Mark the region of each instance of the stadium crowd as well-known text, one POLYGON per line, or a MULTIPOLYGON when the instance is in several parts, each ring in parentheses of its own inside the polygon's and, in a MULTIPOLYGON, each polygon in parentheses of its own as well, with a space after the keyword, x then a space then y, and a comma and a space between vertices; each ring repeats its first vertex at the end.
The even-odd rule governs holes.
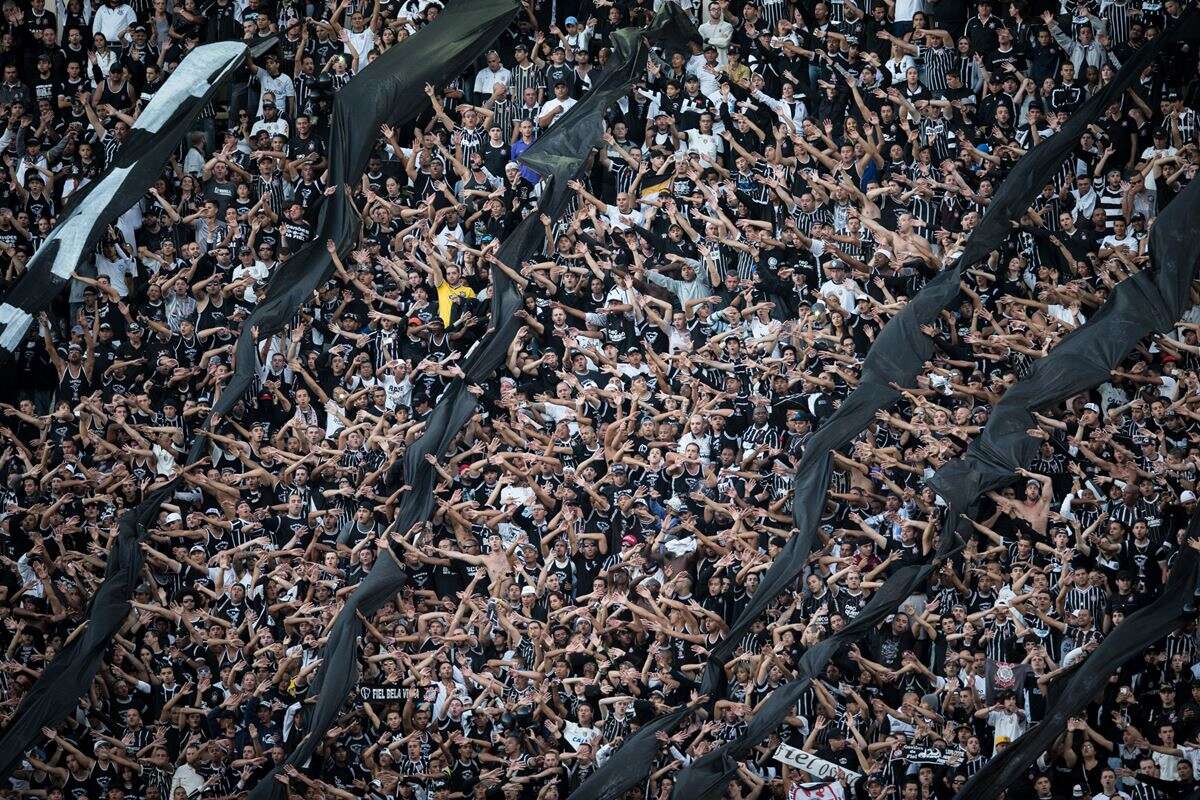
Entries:
MULTIPOLYGON (((120 218, 4 372, 0 460, 0 719, 9 717, 46 664, 80 631, 120 515, 171 476, 185 480, 152 527, 133 611, 79 709, 28 753, 0 798, 171 800, 242 797, 302 738, 323 638, 346 597, 381 558, 401 558, 409 586, 366 623, 357 691, 309 764, 272 777, 294 798, 565 800, 643 722, 696 697, 707 652, 743 607, 790 534, 793 470, 812 434, 858 383, 864 356, 883 325, 957 254, 1015 160, 1055 132, 1139 47, 1180 23, 1190 1, 681 0, 701 34, 687 52, 656 48, 632 90, 607 113, 605 132, 562 218, 544 218, 546 251, 506 270, 524 293, 521 331, 438 471, 435 516, 408 531, 388 526, 408 486, 401 459, 467 351, 489 328, 490 275, 498 245, 537 204, 538 176, 515 159, 580 100, 611 65, 610 33, 649 20, 648 0, 528 0, 501 39, 467 72, 426 88, 429 103, 414 126, 382 127, 367 174, 351 187, 325 183, 332 98, 362 67, 439 17, 437 0, 131 0, 6 0, 0 31, 0 264, 7 295, 73 193, 101 174, 166 76, 199 43, 280 37, 209 107, 147 196, 120 218), (236 336, 277 266, 310 239, 323 200, 348 190, 365 218, 357 248, 282 333, 263 340, 255 387, 211 433, 199 427, 230 374, 236 336), (194 435, 209 439, 204 461, 183 463, 194 435)), ((1045 713, 1052 681, 1161 591, 1196 506, 1200 465, 1200 293, 1172 333, 1144 341, 1104 384, 1037 418, 1040 456, 1014 487, 986 497, 971 540, 869 638, 838 653, 780 730, 745 759, 726 797, 945 799, 1045 713), (774 759, 784 743, 848 771, 824 781, 774 759)), ((807 571, 755 626, 726 665, 727 691, 662 743, 641 798, 668 800, 676 770, 743 731, 756 706, 791 676, 806 649, 854 619, 889 573, 931 556, 946 508, 924 480, 973 441, 999 396, 1148 261, 1147 230, 1200 166, 1197 53, 1187 44, 1167 51, 1094 123, 989 261, 970 270, 957 305, 924 331, 938 348, 922 375, 837 461, 807 571)), ((1180 797, 1200 786, 1200 643, 1194 621, 1126 665, 1009 793, 1008 798, 1138 800, 1180 797)))

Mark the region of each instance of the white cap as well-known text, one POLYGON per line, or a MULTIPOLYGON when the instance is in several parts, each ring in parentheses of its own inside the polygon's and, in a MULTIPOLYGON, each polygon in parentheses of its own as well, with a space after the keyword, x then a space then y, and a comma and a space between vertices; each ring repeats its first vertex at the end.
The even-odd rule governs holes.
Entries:
POLYGON ((522 586, 521 594, 524 596, 529 595, 536 595, 537 593, 536 588, 530 585, 522 586))
POLYGON ((1185 490, 1180 494, 1179 499, 1181 503, 1184 503, 1196 501, 1197 495, 1193 491, 1189 490, 1185 490))

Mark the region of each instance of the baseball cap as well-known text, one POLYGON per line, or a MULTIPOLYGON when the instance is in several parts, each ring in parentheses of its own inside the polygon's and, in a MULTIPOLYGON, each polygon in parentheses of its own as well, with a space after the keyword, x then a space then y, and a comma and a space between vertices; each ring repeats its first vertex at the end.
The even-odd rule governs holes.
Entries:
POLYGON ((1180 494, 1179 499, 1181 503, 1185 503, 1192 502, 1196 501, 1197 495, 1193 491, 1189 490, 1185 490, 1180 494))

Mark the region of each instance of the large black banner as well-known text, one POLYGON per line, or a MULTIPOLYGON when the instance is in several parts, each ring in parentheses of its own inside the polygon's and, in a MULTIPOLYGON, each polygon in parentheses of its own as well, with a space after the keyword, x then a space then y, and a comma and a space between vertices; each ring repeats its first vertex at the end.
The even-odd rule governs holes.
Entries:
MULTIPOLYGON (((198 47, 183 60, 139 116, 113 162, 99 179, 77 190, 53 231, 28 264, 28 271, 0 308, 0 350, 10 355, 23 338, 34 316, 51 302, 69 280, 73 271, 89 258, 106 227, 142 198, 194 121, 224 81, 245 61, 250 52, 243 43, 228 42, 198 47)), ((113 636, 125 622, 144 561, 140 546, 162 503, 173 493, 177 481, 171 481, 147 495, 143 503, 123 515, 107 558, 105 578, 93 597, 86 629, 59 652, 24 698, 0 737, 0 776, 6 776, 19 764, 22 754, 37 739, 43 726, 55 724, 72 712, 93 681, 113 636)))
POLYGON ((796 704, 814 679, 824 672, 825 666, 838 650, 858 641, 867 635, 927 580, 936 567, 932 564, 907 566, 899 570, 879 588, 853 622, 807 650, 798 664, 796 677, 773 691, 757 708, 741 736, 705 754, 676 775, 672 798, 720 798, 728 784, 737 773, 739 758, 778 730, 786 717, 795 713, 796 704))
MULTIPOLYGON (((542 176, 538 213, 530 214, 504 242, 496 256, 509 267, 519 269, 523 260, 538 251, 544 243, 544 229, 539 218, 540 213, 554 218, 561 214, 571 196, 566 184, 580 174, 602 131, 602 119, 609 106, 630 88, 635 72, 646 58, 645 36, 687 37, 692 27, 676 6, 669 3, 646 30, 622 30, 613 35, 627 59, 606 74, 595 88, 555 124, 523 156, 522 161, 542 176)), ((425 460, 428 454, 442 459, 478 406, 476 398, 467 388, 486 379, 501 363, 522 321, 513 314, 520 306, 522 296, 504 271, 492 269, 491 324, 484 338, 470 351, 462 366, 465 376, 450 383, 428 418, 421 436, 409 446, 404 457, 404 472, 408 486, 390 530, 405 532, 432 513, 436 473, 425 460)), ((358 679, 358 642, 363 630, 360 616, 369 617, 404 587, 407 578, 396 554, 384 550, 366 579, 352 593, 330 629, 321 657, 322 663, 309 690, 316 702, 304 714, 305 735, 287 758, 286 764, 300 768, 307 763, 344 705, 358 679)), ((285 790, 274 780, 275 771, 260 781, 249 794, 252 800, 282 799, 285 790)))
MULTIPOLYGON (((440 85, 447 77, 456 75, 505 30, 518 6, 513 0, 483 0, 455 4, 440 14, 436 21, 375 59, 336 95, 331 123, 328 184, 338 190, 322 205, 313 239, 280 265, 271 276, 264 299, 244 322, 238 340, 234 373, 215 404, 207 424, 219 422, 251 386, 258 371, 257 352, 258 341, 282 329, 332 272, 332 260, 325 246, 326 239, 334 241, 339 257, 346 259, 356 240, 360 220, 344 188, 359 178, 365 169, 381 124, 400 126, 413 120, 428 105, 424 91, 425 84, 440 85)), ((202 456, 207 440, 196 436, 187 462, 193 463, 202 456)))
MULTIPOLYGON (((1173 632, 1186 620, 1195 614, 1194 595, 1200 575, 1200 558, 1192 546, 1184 546, 1161 594, 1154 602, 1132 614, 1106 637, 1081 666, 1065 678, 1065 686, 1057 687, 1058 695, 1046 712, 1046 716, 983 766, 970 780, 957 796, 957 800, 993 800, 1022 775, 1028 768, 1064 731, 1069 717, 1079 712, 1102 691, 1111 675, 1129 660, 1141 654, 1145 648, 1173 632)), ((1189 542, 1200 539, 1200 510, 1190 520, 1187 536, 1189 542)))
POLYGON ((143 198, 198 116, 225 80, 245 61, 250 51, 241 42, 222 42, 195 48, 179 65, 156 93, 131 127, 130 134, 100 178, 76 190, 53 231, 28 262, 27 272, 0 307, 0 349, 10 356, 16 350, 37 313, 44 310, 70 279, 73 272, 89 259, 106 227, 143 198))
MULTIPOLYGON (((239 336, 234 374, 223 389, 205 425, 214 426, 251 385, 258 368, 254 330, 260 339, 281 329, 327 277, 333 265, 323 242, 333 238, 341 255, 349 254, 360 222, 342 186, 362 173, 380 123, 402 124, 414 118, 425 103, 424 85, 458 73, 504 30, 518 6, 511 0, 487 0, 453 7, 433 23, 376 59, 340 92, 335 102, 335 130, 330 153, 330 173, 339 189, 322 208, 314 240, 281 265, 272 276, 265 300, 255 309, 239 336)), ((223 79, 246 58, 246 46, 232 42, 199 48, 182 63, 137 121, 149 132, 121 149, 129 164, 119 158, 113 169, 120 177, 102 192, 111 173, 78 201, 56 232, 66 229, 56 247, 25 280, 32 284, 26 293, 14 292, 8 304, 18 303, 20 311, 0 310, 15 325, 28 325, 29 317, 52 299, 78 262, 66 263, 67 253, 87 254, 102 226, 89 224, 93 214, 110 222, 140 198, 217 86, 204 83, 223 79), (185 68, 197 54, 203 67, 185 68), (164 104, 150 114, 160 97, 164 104)), ((107 574, 94 600, 89 630, 50 664, 0 738, 0 776, 13 768, 44 725, 54 725, 68 714, 86 692, 117 629, 128 614, 132 590, 142 566, 140 548, 132 542, 177 486, 178 478, 152 494, 123 518, 121 532, 109 558, 107 574)), ((187 463, 195 463, 204 451, 204 438, 196 435, 187 463)), ((383 563, 372 574, 385 572, 383 563)))
POLYGON ((934 279, 885 325, 867 354, 859 386, 813 436, 798 467, 792 506, 795 532, 760 582, 759 588, 722 641, 711 653, 704 686, 711 689, 719 684, 722 668, 754 621, 800 574, 812 547, 832 470, 831 451, 845 447, 873 421, 875 412, 894 403, 900 395, 891 385, 911 386, 934 350, 933 341, 920 330, 921 326, 934 323, 941 312, 957 301, 965 270, 985 261, 991 251, 999 249, 1011 230, 1012 220, 1018 219, 1075 146, 1088 124, 1124 93, 1154 56, 1176 36, 1162 35, 1129 58, 1112 81, 1091 97, 1055 134, 1021 158, 1001 184, 981 220, 968 239, 955 265, 934 279))
MULTIPOLYGON (((717 694, 724 683, 723 666, 752 624, 802 572, 810 554, 832 472, 831 451, 846 446, 870 424, 876 411, 893 404, 900 395, 891 385, 910 386, 933 351, 933 341, 921 332, 921 325, 934 323, 941 312, 957 301, 964 271, 984 261, 990 252, 999 248, 1011 230, 1012 220, 1018 218, 1073 149, 1089 123, 1121 95, 1165 46, 1185 35, 1194 38, 1195 19, 1144 47, 1125 63, 1113 80, 1090 98, 1058 132, 1021 159, 1000 186, 981 221, 967 241, 955 265, 933 280, 887 323, 868 353, 860 384, 816 434, 808 446, 797 470, 793 502, 794 532, 761 581, 758 590, 722 640, 710 653, 702 691, 717 694)), ((742 750, 758 742, 748 733, 732 748, 728 746, 685 769, 678 777, 672 796, 688 800, 716 798, 737 771, 729 750, 742 750)), ((621 764, 605 765, 589 783, 596 787, 628 782, 631 761, 618 752, 612 760, 621 764)), ((951 513, 938 545, 943 555, 953 546, 956 516, 951 513)), ((895 597, 895 590, 906 585, 910 576, 898 572, 878 591, 895 597)), ((799 696, 808 679, 803 675, 773 693, 799 696)), ((570 800, 594 800, 597 789, 589 786, 590 792, 576 791, 570 800)), ((769 699, 755 716, 774 708, 769 699)))
MULTIPOLYGON (((954 508, 965 508, 984 492, 1013 482, 1015 470, 1031 464, 1040 442, 1026 433, 1037 424, 1032 412, 1044 410, 1084 390, 1103 383, 1138 342, 1152 332, 1167 332, 1190 303, 1190 290, 1198 261, 1191 227, 1200 214, 1200 183, 1194 181, 1160 213, 1150 233, 1150 266, 1115 286, 1106 304, 1082 326, 1070 333, 1046 356, 1036 361, 1030 374, 1007 391, 963 458, 947 463, 930 481, 954 508)), ((1178 627, 1192 615, 1197 573, 1197 555, 1186 546, 1165 589, 1156 602, 1125 619, 1071 676, 1040 724, 1026 732, 974 776, 959 796, 965 800, 992 800, 1021 775, 1061 732, 1068 716, 1079 711, 1123 663, 1178 627)), ((1192 517, 1186 536, 1189 540, 1200 537, 1200 516, 1192 517)))
POLYGON ((1029 375, 1010 388, 993 409, 983 430, 970 444, 964 457, 945 464, 929 481, 956 509, 966 510, 974 497, 1014 481, 1014 471, 1031 463, 1041 442, 1026 433, 1037 424, 1032 412, 1045 410, 1084 390, 1103 383, 1140 340, 1152 333, 1170 331, 1187 306, 1197 261, 1193 228, 1200 209, 1200 184, 1193 182, 1159 214, 1150 233, 1150 265, 1115 286, 1104 306, 1083 325, 1067 334, 1048 355, 1034 361, 1029 375))
POLYGON ((61 650, 47 666, 23 699, 0 738, 0 777, 6 776, 19 766, 24 753, 39 737, 42 726, 56 724, 74 711, 98 672, 113 637, 126 622, 135 590, 141 580, 144 557, 140 544, 148 537, 148 528, 154 525, 159 507, 174 491, 174 481, 152 492, 142 504, 123 515, 118 524, 118 534, 108 552, 105 577, 94 595, 85 629, 61 650))

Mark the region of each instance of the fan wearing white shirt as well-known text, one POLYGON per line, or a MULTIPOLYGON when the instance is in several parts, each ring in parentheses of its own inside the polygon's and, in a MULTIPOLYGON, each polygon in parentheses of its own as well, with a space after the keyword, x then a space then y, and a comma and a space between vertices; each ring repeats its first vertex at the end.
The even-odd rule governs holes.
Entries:
POLYGON ((125 251, 124 243, 105 243, 100 253, 96 255, 95 264, 97 274, 107 278, 109 283, 122 299, 127 297, 129 293, 125 278, 129 275, 137 275, 136 263, 125 251))
POLYGON ((559 118, 573 107, 577 101, 570 97, 567 84, 563 81, 557 81, 553 88, 555 96, 545 103, 540 110, 537 121, 539 126, 544 129, 554 124, 559 118))
POLYGON ((680 140, 686 143, 688 151, 700 154, 704 158, 711 162, 716 161, 718 153, 724 153, 724 141, 713 131, 714 121, 712 114, 705 112, 699 116, 698 128, 679 135, 680 140))
POLYGON ((487 66, 476 74, 474 81, 474 91, 477 97, 487 98, 491 95, 496 84, 501 83, 509 87, 512 83, 512 73, 502 65, 500 55, 493 49, 487 53, 486 60, 487 66))
POLYGON ((621 192, 617 194, 617 205, 613 206, 606 203, 588 192, 580 182, 576 180, 567 184, 580 194, 581 199, 594 205, 601 213, 605 214, 610 224, 619 229, 625 230, 634 225, 641 226, 645 223, 645 213, 635 206, 633 196, 627 192, 621 192))
POLYGON ((1113 233, 1105 237, 1101 243, 1100 257, 1105 255, 1105 250, 1114 250, 1118 248, 1124 248, 1132 255, 1140 254, 1142 246, 1144 240, 1129 232, 1126 219, 1118 217, 1113 220, 1113 233))
POLYGON ((376 32, 380 26, 380 3, 375 1, 369 25, 360 10, 353 12, 350 16, 350 26, 348 31, 337 20, 345 6, 347 0, 343 0, 329 20, 334 33, 335 38, 349 43, 364 62, 374 46, 376 39, 376 32))
POLYGON ((732 24, 724 18, 724 9, 719 3, 711 2, 708 6, 708 16, 705 22, 698 27, 698 32, 704 39, 706 44, 714 46, 717 50, 719 58, 723 60, 728 46, 732 38, 734 31, 732 24))
POLYGON ((1017 706, 1015 695, 1011 692, 1005 692, 1001 694, 1000 702, 978 709, 973 716, 977 718, 987 718, 988 724, 992 727, 995 740, 1014 741, 1025 732, 1027 725, 1024 710, 1017 706))
POLYGON ((119 34, 137 21, 137 15, 132 6, 119 0, 110 0, 105 4, 96 9, 92 21, 92 27, 93 33, 101 33, 110 44, 116 44, 119 40, 119 34))
POLYGON ((820 287, 819 292, 824 297, 831 295, 837 298, 841 309, 847 312, 855 307, 857 297, 865 294, 857 282, 846 277, 847 267, 842 261, 835 261, 829 263, 825 268, 828 278, 820 287))

